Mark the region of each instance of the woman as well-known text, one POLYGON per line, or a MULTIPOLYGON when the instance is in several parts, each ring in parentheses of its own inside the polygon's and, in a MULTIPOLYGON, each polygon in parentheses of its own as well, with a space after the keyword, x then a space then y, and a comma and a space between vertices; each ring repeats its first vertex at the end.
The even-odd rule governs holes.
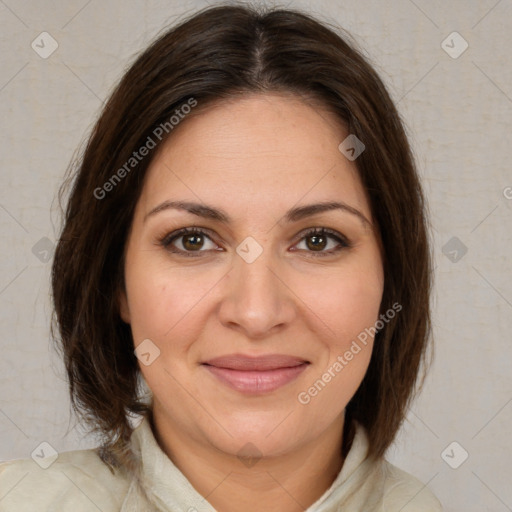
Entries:
POLYGON ((63 453, 38 465, 31 459, 3 464, 0 481, 8 492, 0 503, 0 510, 98 510, 221 511, 439 511, 440 503, 421 482, 387 462, 384 457, 406 414, 430 337, 431 266, 423 195, 400 118, 381 80, 359 52, 338 35, 309 16, 290 10, 259 11, 245 6, 221 6, 203 10, 159 38, 132 64, 107 103, 78 164, 53 265, 52 286, 59 337, 75 408, 103 439, 102 448, 63 453))

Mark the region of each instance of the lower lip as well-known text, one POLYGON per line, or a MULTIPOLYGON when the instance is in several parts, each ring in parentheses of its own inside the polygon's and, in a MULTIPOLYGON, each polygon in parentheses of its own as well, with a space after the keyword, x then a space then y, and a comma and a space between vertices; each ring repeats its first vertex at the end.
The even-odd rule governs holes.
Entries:
POLYGON ((252 394, 257 394, 271 392, 281 387, 297 378, 307 367, 309 363, 304 363, 297 366, 264 371, 245 371, 223 368, 207 365, 202 365, 220 380, 234 389, 243 393, 252 394))

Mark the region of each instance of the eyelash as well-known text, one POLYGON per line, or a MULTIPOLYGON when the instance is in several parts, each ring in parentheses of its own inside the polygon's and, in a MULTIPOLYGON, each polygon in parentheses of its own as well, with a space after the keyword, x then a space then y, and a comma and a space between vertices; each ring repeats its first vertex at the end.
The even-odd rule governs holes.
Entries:
MULTIPOLYGON (((158 240, 159 244, 170 252, 188 257, 201 257, 200 252, 210 252, 205 250, 191 251, 183 251, 172 246, 172 242, 187 235, 196 235, 205 236, 211 240, 211 237, 206 230, 195 228, 184 228, 166 235, 158 240), (197 255, 193 253, 199 253, 197 255)), ((302 242, 305 238, 316 235, 327 236, 336 240, 341 246, 327 251, 305 251, 311 253, 315 257, 324 257, 333 255, 344 249, 352 247, 348 239, 339 233, 328 228, 311 228, 304 232, 298 243, 302 242)))

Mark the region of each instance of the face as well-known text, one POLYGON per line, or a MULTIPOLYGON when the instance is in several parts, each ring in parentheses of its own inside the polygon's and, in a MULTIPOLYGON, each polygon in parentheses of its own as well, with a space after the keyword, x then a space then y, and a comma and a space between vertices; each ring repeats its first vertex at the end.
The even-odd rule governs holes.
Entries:
POLYGON ((320 439, 330 429, 341 428, 345 407, 356 391, 368 367, 373 344, 371 335, 363 345, 356 337, 377 322, 384 283, 381 254, 368 200, 357 173, 356 162, 348 160, 337 147, 349 135, 331 114, 290 95, 268 94, 249 96, 219 105, 182 121, 151 163, 136 209, 126 247, 125 274, 126 291, 121 298, 121 317, 131 325, 134 343, 141 355, 140 369, 153 394, 155 422, 189 442, 215 447, 227 454, 235 454, 250 441, 264 454, 278 455, 320 439), (305 207, 325 203, 341 203, 340 207, 328 209, 305 207), (198 204, 186 209, 171 206, 171 202, 198 204))

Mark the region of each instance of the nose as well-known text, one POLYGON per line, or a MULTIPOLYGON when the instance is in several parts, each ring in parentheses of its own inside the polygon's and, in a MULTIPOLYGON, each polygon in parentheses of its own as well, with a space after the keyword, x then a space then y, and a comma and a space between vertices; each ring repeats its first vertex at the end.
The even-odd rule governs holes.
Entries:
POLYGON ((296 312, 293 292, 287 282, 283 268, 269 250, 264 250, 255 261, 249 263, 235 253, 232 267, 223 281, 223 294, 219 312, 220 320, 224 326, 240 331, 247 339, 261 339, 282 330, 291 323, 296 312))

